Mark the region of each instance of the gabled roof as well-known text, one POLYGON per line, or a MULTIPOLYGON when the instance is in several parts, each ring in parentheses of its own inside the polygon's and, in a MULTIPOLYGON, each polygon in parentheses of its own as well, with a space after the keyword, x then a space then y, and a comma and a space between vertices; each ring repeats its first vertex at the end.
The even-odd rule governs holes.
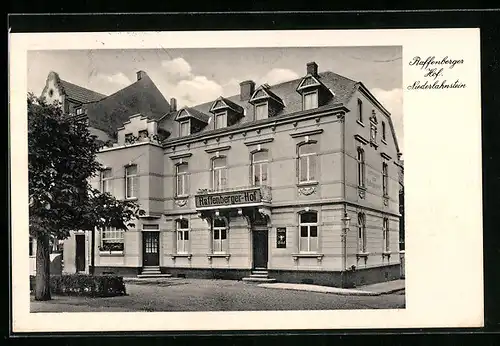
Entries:
POLYGON ((148 118, 157 120, 170 111, 170 105, 150 78, 145 73, 141 79, 109 96, 102 99, 96 102, 89 103, 83 106, 87 109, 87 114, 89 121, 89 125, 107 132, 107 133, 112 134, 128 120, 130 116, 139 113, 148 118))
POLYGON ((244 112, 243 107, 227 98, 225 98, 221 96, 213 102, 212 106, 210 108, 209 112, 214 113, 216 110, 228 108, 236 112, 236 113, 240 113, 242 114, 244 112))
POLYGON ((192 118, 196 119, 206 124, 208 124, 209 118, 210 120, 210 115, 201 112, 193 108, 185 107, 177 112, 177 116, 176 116, 175 120, 178 121, 183 119, 192 118))
POLYGON ((257 102, 260 100, 271 99, 284 106, 283 100, 278 96, 270 90, 270 86, 268 85, 262 85, 258 88, 257 88, 251 97, 249 101, 250 103, 257 102))
POLYGON ((59 81, 62 88, 66 96, 71 99, 83 103, 85 103, 98 101, 106 97, 106 95, 85 88, 74 84, 64 80, 60 79, 59 81))

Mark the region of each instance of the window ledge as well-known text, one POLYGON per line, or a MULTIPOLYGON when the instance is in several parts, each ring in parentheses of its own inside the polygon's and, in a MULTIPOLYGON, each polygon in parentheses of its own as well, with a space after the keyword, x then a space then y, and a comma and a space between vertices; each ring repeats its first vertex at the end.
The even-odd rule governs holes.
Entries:
POLYGON ((136 197, 128 197, 123 200, 128 201, 134 201, 139 199, 136 197))
POLYGON ((303 181, 305 182, 301 182, 297 183, 298 188, 299 187, 310 186, 314 186, 319 184, 318 181, 303 181))
POLYGON ((124 252, 122 251, 99 251, 99 256, 102 257, 122 257, 124 256, 124 252))
POLYGON ((319 262, 320 261, 321 261, 324 256, 324 254, 320 253, 294 253, 296 254, 292 254, 293 260, 296 261, 300 258, 317 258, 319 262))
POLYGON ((382 254, 383 257, 390 257, 392 253, 393 252, 388 251, 383 251, 382 254))
POLYGON ((226 260, 230 260, 229 259, 231 255, 232 254, 224 253, 214 253, 210 254, 207 254, 208 259, 210 260, 215 257, 216 258, 226 258, 226 260))
POLYGON ((362 186, 358 185, 358 190, 361 190, 366 191, 367 190, 366 186, 362 186))
POLYGON ((357 123, 363 127, 365 127, 365 124, 362 122, 358 120, 356 120, 357 123))
POLYGON ((189 195, 177 195, 173 198, 177 200, 188 199, 189 197, 189 195))
POLYGON ((386 140, 382 139, 381 140, 382 143, 387 145, 387 144, 386 140))
POLYGON ((173 260, 174 258, 174 260, 179 257, 182 258, 187 258, 189 261, 192 257, 192 254, 190 253, 175 253, 170 255, 173 260))
POLYGON ((356 252, 356 257, 359 258, 366 258, 368 257, 370 253, 368 252, 358 252, 357 254, 356 252))

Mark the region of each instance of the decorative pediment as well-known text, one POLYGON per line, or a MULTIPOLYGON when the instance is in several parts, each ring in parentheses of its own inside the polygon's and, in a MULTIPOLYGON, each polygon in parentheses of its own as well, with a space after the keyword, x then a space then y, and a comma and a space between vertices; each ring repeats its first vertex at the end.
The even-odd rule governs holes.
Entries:
POLYGON ((297 88, 298 93, 299 92, 306 88, 319 87, 324 85, 314 76, 312 75, 306 75, 308 76, 304 77, 297 88))
POLYGON ((197 110, 193 108, 191 108, 185 107, 177 112, 177 115, 175 119, 176 121, 180 121, 190 119, 195 119, 203 123, 208 124, 209 119, 210 117, 209 115, 197 110))
POLYGON ((253 104, 261 101, 268 100, 272 100, 284 107, 284 103, 282 99, 271 91, 267 85, 263 85, 258 88, 257 89, 251 97, 249 101, 249 103, 253 104))
POLYGON ((215 100, 210 109, 211 114, 212 113, 216 113, 216 112, 229 109, 238 114, 243 114, 243 108, 237 104, 233 102, 228 99, 221 97, 220 97, 216 100, 215 100))

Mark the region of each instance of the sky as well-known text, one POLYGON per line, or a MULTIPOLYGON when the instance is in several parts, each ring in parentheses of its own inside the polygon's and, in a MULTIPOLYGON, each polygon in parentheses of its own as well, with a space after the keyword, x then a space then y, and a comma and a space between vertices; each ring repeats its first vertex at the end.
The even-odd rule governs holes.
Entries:
POLYGON ((167 100, 173 97, 177 99, 178 108, 211 101, 222 95, 229 96, 239 94, 239 82, 246 80, 254 80, 257 86, 264 83, 273 84, 302 77, 306 74, 306 63, 313 61, 317 62, 319 72, 331 71, 357 81, 361 81, 390 112, 398 138, 400 149, 404 152, 403 130, 402 49, 399 45, 391 47, 330 47, 256 48, 168 49, 86 50, 60 50, 28 51, 28 91, 40 96, 50 71, 56 71, 62 79, 98 92, 109 95, 136 81, 136 72, 141 69, 148 74, 167 100))

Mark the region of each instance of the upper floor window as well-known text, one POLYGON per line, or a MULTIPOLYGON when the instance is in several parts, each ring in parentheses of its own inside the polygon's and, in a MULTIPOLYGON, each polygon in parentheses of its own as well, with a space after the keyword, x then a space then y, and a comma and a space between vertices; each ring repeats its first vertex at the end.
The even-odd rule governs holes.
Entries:
POLYGON ((382 122, 382 138, 385 142, 386 140, 386 123, 384 122, 382 122))
POLYGON ((266 102, 258 104, 255 105, 255 120, 260 120, 269 118, 268 117, 268 103, 266 102))
POLYGON ((254 186, 266 185, 268 181, 268 151, 259 151, 252 154, 252 172, 253 180, 252 182, 254 186))
POLYGON ((130 198, 137 198, 138 196, 138 184, 137 165, 130 165, 125 168, 125 198, 129 199, 130 198))
POLYGON ((190 122, 189 120, 185 120, 180 122, 180 136, 188 136, 190 133, 190 122))
POLYGON ((299 182, 308 182, 316 180, 316 163, 317 147, 317 143, 313 142, 300 145, 298 150, 299 152, 299 162, 298 166, 299 174, 299 182))
POLYGON ((214 218, 212 225, 212 231, 213 243, 212 245, 213 253, 227 253, 228 251, 227 227, 225 221, 220 218, 214 218))
POLYGON ((218 129, 227 127, 227 112, 223 111, 225 112, 220 112, 215 114, 215 129, 218 129))
POLYGON ((363 149, 362 148, 358 148, 357 153, 357 164, 358 186, 363 187, 365 187, 365 153, 363 149))
POLYGON ((182 220, 177 220, 176 224, 177 242, 177 253, 188 253, 189 251, 189 221, 186 219, 180 219, 182 220))
POLYGON ((226 157, 220 157, 212 159, 212 185, 214 190, 219 191, 225 189, 227 185, 227 174, 226 157))
POLYGON ((134 137, 132 133, 128 133, 126 134, 125 135, 125 143, 132 143, 134 139, 134 137))
POLYGON ((112 194, 112 170, 108 168, 101 171, 101 176, 100 174, 101 182, 101 192, 104 193, 108 193, 112 194))
POLYGON ((300 215, 299 225, 300 229, 300 233, 299 252, 317 252, 318 248, 318 219, 317 212, 306 212, 301 214, 300 215))
POLYGON ((77 107, 75 111, 76 115, 80 115, 83 114, 83 110, 80 106, 78 109, 77 107))
POLYGON ((188 163, 183 163, 176 166, 176 180, 177 192, 177 196, 187 196, 189 193, 188 177, 189 177, 188 167, 188 163))
POLYGON ((386 196, 388 195, 388 167, 387 163, 384 162, 382 165, 383 185, 383 195, 386 196))
POLYGON ((101 232, 101 240, 100 251, 124 251, 124 230, 120 230, 113 227, 105 227, 101 232))
POLYGON ((313 92, 304 93, 303 96, 303 109, 306 110, 313 109, 318 107, 318 93, 317 91, 313 91, 313 92))
POLYGON ((144 139, 148 137, 148 131, 146 130, 140 130, 138 133, 138 135, 140 139, 144 139))
POLYGON ((361 253, 365 253, 366 251, 366 238, 367 240, 366 233, 366 221, 365 214, 359 212, 358 217, 358 252, 361 253))
POLYGON ((385 252, 389 252, 390 250, 390 246, 389 227, 389 222, 388 218, 384 218, 383 221, 383 251, 385 252))
POLYGON ((357 120, 362 123, 363 121, 363 104, 362 100, 358 99, 357 102, 357 114, 358 118, 357 120))

